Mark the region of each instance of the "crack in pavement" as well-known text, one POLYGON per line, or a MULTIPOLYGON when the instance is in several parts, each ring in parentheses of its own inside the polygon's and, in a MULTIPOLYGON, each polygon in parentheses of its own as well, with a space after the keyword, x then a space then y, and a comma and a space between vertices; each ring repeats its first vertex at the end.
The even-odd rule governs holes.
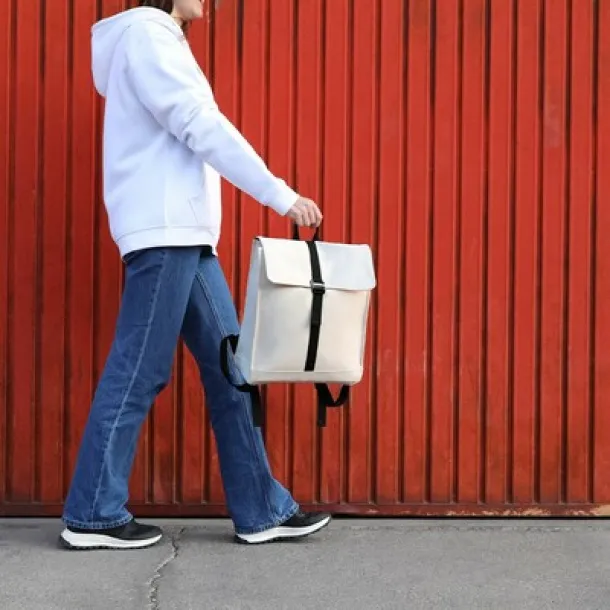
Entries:
POLYGON ((148 596, 148 606, 149 610, 159 610, 159 605, 158 598, 160 582, 164 575, 164 572, 168 565, 174 561, 178 557, 180 549, 180 541, 182 536, 186 529, 184 526, 175 534, 170 537, 171 547, 171 554, 163 560, 157 567, 152 577, 148 582, 149 589, 148 596))

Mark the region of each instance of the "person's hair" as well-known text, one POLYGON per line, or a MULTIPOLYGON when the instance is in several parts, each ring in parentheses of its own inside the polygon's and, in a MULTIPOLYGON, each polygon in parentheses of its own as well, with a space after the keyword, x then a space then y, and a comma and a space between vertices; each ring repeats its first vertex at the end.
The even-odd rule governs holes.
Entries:
POLYGON ((140 0, 138 5, 148 7, 157 8, 171 15, 173 8, 173 0, 140 0))
MULTIPOLYGON (((139 7, 149 7, 156 8, 165 12, 168 14, 172 13, 174 6, 174 0, 139 0, 139 7)), ((191 25, 187 22, 182 23, 182 29, 185 35, 188 33, 189 25, 191 25)))

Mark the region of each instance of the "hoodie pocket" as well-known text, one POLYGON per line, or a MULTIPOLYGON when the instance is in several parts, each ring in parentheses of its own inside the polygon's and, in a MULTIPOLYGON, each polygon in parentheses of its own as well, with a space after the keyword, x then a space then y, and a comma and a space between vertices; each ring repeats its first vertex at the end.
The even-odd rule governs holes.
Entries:
POLYGON ((190 206, 196 225, 206 225, 205 210, 204 208, 205 204, 204 196, 198 195, 193 197, 188 198, 188 202, 190 206))
POLYGON ((200 194, 188 198, 188 202, 190 207, 193 219, 198 226, 203 226, 207 228, 217 228, 220 222, 220 202, 204 194, 200 194))

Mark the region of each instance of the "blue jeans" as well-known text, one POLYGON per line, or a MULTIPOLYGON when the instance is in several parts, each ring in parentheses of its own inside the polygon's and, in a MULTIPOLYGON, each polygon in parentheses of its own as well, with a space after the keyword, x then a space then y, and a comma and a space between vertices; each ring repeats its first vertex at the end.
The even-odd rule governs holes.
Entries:
POLYGON ((230 292, 217 258, 200 247, 145 249, 126 257, 126 281, 114 341, 96 392, 82 441, 74 475, 64 509, 63 519, 68 526, 92 529, 109 529, 125 524, 133 517, 126 508, 128 497, 128 483, 141 427, 157 395, 168 383, 180 334, 197 362, 208 401, 211 422, 216 440, 227 506, 237 532, 247 534, 270 529, 297 513, 298 506, 288 491, 273 478, 260 431, 253 426, 249 395, 235 390, 222 375, 219 363, 220 342, 224 336, 238 333, 238 320, 230 292))

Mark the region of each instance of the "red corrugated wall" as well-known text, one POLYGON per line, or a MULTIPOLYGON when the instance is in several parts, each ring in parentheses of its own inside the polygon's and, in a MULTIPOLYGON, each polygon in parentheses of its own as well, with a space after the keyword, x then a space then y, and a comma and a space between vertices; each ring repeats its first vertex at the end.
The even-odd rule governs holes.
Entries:
MULTIPOLYGON (((277 172, 324 206, 326 240, 372 243, 380 280, 371 317, 366 374, 347 411, 331 413, 327 430, 317 431, 311 389, 269 388, 267 442, 274 471, 304 505, 329 504, 338 511, 355 514, 606 514, 610 503, 610 193, 610 2, 569 0, 222 0, 192 32, 192 46, 213 82, 220 104, 277 172)), ((59 514, 94 387, 111 340, 122 282, 120 261, 110 240, 100 196, 100 106, 90 79, 90 24, 123 8, 123 0, 4 0, 0 22, 0 515, 59 514)), ((172 386, 160 397, 143 435, 132 482, 132 503, 140 513, 210 515, 223 513, 223 497, 217 459, 193 360, 180 348, 172 386)), ((256 234, 288 235, 287 223, 226 186, 221 257, 241 307, 251 241, 256 234)))

